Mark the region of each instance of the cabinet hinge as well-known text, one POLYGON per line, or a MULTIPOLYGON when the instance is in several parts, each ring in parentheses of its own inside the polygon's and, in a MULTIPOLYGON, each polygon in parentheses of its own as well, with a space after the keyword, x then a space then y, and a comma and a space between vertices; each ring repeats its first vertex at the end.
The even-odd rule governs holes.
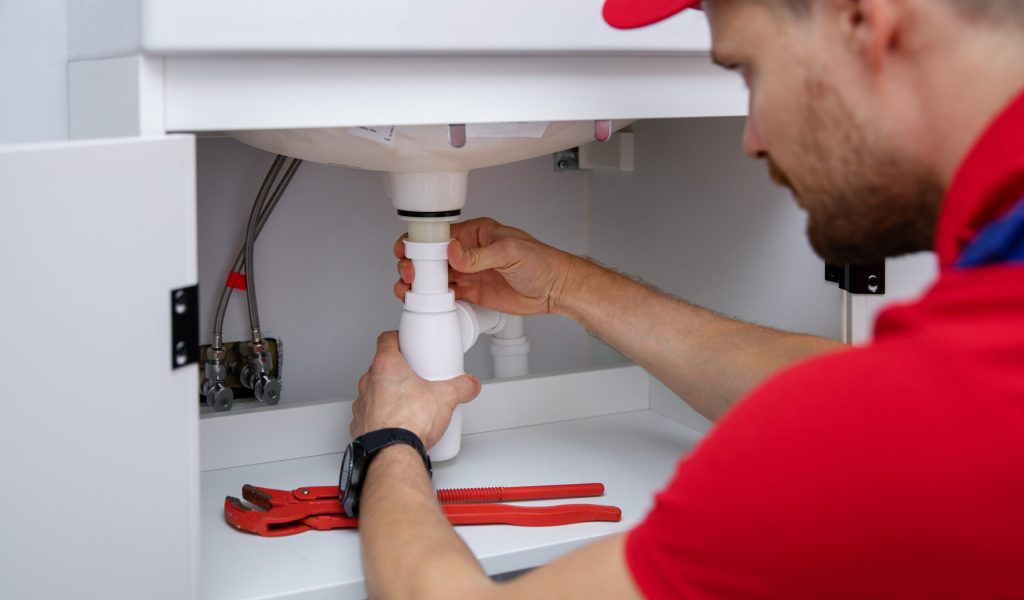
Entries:
POLYGON ((846 265, 842 266, 830 264, 825 264, 825 280, 830 282, 837 283, 841 289, 853 294, 885 295, 885 276, 886 272, 885 263, 861 265, 846 265))
POLYGON ((170 300, 171 322, 171 363, 172 369, 176 369, 199 362, 199 308, 198 285, 194 285, 171 291, 170 300))

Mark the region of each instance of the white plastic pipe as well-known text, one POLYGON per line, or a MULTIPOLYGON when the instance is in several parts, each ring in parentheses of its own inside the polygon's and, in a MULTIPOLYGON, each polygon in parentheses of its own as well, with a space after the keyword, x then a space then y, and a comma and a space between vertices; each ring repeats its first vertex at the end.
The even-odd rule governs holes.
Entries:
POLYGON ((529 374, 528 354, 531 347, 526 337, 523 316, 508 316, 505 325, 492 336, 490 349, 494 362, 494 373, 496 378, 521 377, 529 374))
MULTIPOLYGON (((454 292, 448 288, 447 242, 436 241, 424 242, 408 239, 404 242, 406 257, 412 261, 415 275, 411 289, 406 293, 404 308, 399 327, 399 343, 402 354, 417 375, 430 381, 446 380, 464 374, 464 352, 471 348, 481 334, 492 334, 491 352, 494 357, 496 378, 528 375, 528 343, 525 338, 522 319, 455 300, 454 292)), ((444 461, 455 457, 461 448, 463 409, 460 405, 454 412, 451 423, 442 438, 429 452, 432 461, 444 461)), ((431 230, 431 235, 435 240, 437 232, 431 230)), ((414 235, 410 227, 410 239, 414 235)))
POLYGON ((454 172, 400 173, 388 173, 385 182, 385 189, 396 209, 419 212, 441 212, 462 209, 466 203, 468 172, 464 171, 454 172))
MULTIPOLYGON (((401 352, 413 370, 421 377, 430 381, 451 379, 464 373, 464 347, 454 293, 448 287, 447 242, 423 243, 405 240, 406 256, 412 261, 416 274, 411 291, 406 292, 404 308, 399 327, 399 340, 401 352)), ((462 406, 455 410, 448 429, 442 438, 429 452, 433 461, 449 460, 457 454, 461 446, 462 406)))

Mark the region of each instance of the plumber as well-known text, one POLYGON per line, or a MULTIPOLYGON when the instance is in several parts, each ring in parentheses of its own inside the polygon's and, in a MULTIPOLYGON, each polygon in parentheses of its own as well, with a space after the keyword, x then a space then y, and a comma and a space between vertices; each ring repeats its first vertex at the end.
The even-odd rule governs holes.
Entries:
MULTIPOLYGON (((454 225, 448 255, 457 297, 506 313, 568 315, 654 375, 718 426, 685 458, 642 522, 630 532, 595 543, 507 583, 493 583, 441 514, 418 445, 431 447, 445 430, 455 407, 474 398, 481 387, 470 375, 434 383, 417 378, 402 359, 394 331, 379 337, 377 358, 360 382, 351 430, 353 437, 387 428, 403 428, 419 439, 380 450, 369 465, 359 499, 364 566, 370 596, 385 598, 682 598, 687 599, 1024 598, 1024 4, 1018 0, 703 0, 713 35, 713 60, 744 77, 751 95, 743 147, 752 158, 765 160, 775 181, 789 188, 809 217, 808 234, 815 251, 830 263, 861 263, 933 248, 938 255, 942 276, 920 301, 881 314, 872 345, 859 348, 731 320, 676 299, 488 219, 454 225)), ((626 28, 647 25, 697 4, 696 0, 607 0, 603 15, 612 26, 626 28)), ((415 276, 398 243, 400 299, 415 276)))

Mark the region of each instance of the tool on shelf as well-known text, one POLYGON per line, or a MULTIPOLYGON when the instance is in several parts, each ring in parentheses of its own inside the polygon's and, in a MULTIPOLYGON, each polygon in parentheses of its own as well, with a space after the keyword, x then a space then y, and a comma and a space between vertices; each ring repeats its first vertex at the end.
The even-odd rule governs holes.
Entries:
MULTIPOLYGON (((500 502, 602 496, 605 490, 602 483, 511 487, 440 489, 437 494, 443 513, 453 525, 506 524, 520 526, 543 527, 595 521, 618 522, 621 518, 621 510, 614 506, 587 504, 572 504, 549 506, 525 506, 504 504, 500 502)), ((248 485, 242 487, 242 498, 262 510, 255 510, 234 496, 225 497, 224 512, 226 522, 239 530, 267 537, 287 536, 311 530, 326 530, 358 527, 358 519, 346 516, 342 507, 337 486, 310 486, 288 491, 248 485)))

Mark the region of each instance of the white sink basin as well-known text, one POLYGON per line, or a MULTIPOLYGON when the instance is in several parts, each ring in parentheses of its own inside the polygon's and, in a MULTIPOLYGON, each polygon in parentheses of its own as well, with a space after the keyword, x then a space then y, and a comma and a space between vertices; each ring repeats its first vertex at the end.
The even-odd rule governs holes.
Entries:
MULTIPOLYGON (((432 125, 362 128, 332 128, 230 132, 232 136, 245 143, 267 151, 319 163, 396 173, 466 172, 473 169, 520 161, 595 141, 595 125, 592 120, 549 123, 467 124, 465 144, 461 147, 452 145, 448 125, 432 125)), ((610 126, 616 130, 628 125, 631 121, 613 121, 610 126)))

